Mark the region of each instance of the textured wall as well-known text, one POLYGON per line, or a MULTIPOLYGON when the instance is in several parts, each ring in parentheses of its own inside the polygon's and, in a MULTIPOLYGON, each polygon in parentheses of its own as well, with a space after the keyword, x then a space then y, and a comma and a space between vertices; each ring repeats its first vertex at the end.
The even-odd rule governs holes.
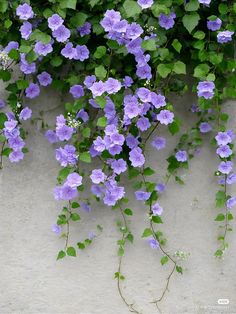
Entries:
MULTIPOLYGON (((56 255, 59 249, 63 248, 63 240, 57 238, 51 231, 51 225, 55 220, 61 204, 54 202, 52 191, 59 167, 54 159, 53 148, 46 141, 42 133, 37 132, 36 127, 27 123, 30 135, 27 141, 30 152, 21 164, 13 165, 5 161, 3 170, 0 174, 0 196, 1 202, 0 237, 1 241, 0 248, 1 281, 0 288, 0 313, 34 314, 38 313, 47 314, 125 314, 129 312, 119 297, 113 274, 117 269, 116 242, 120 235, 116 228, 115 222, 119 217, 119 213, 101 205, 93 206, 93 213, 81 213, 83 220, 73 226, 71 244, 84 239, 90 231, 96 230, 96 225, 101 224, 104 229, 102 233, 88 249, 79 253, 77 258, 67 258, 57 262, 56 255)), ((170 291, 160 305, 161 312, 170 314, 181 313, 236 313, 236 272, 235 268, 236 248, 236 239, 235 232, 229 236, 230 248, 222 262, 212 257, 217 246, 216 239, 218 233, 217 225, 214 221, 217 211, 214 207, 214 198, 217 187, 213 174, 218 161, 213 148, 205 145, 199 156, 191 161, 190 170, 182 173, 186 186, 180 186, 171 181, 167 192, 160 201, 164 208, 163 218, 165 222, 161 227, 168 239, 167 250, 172 253, 179 249, 191 253, 189 259, 184 262, 184 276, 175 274, 170 284, 170 291), (231 301, 227 308, 216 303, 219 298, 227 298, 231 301)), ((135 212, 130 226, 135 236, 135 245, 128 245, 124 260, 123 273, 126 277, 123 290, 129 302, 134 302, 137 308, 144 314, 159 313, 158 309, 150 302, 161 294, 171 265, 160 266, 160 253, 150 249, 145 241, 141 239, 140 235, 149 222, 142 204, 134 201, 132 188, 128 188, 127 192, 132 198, 130 206, 135 212)), ((50 124, 61 108, 55 108, 61 100, 52 93, 48 96, 44 94, 38 99, 31 103, 36 118, 42 108, 52 109, 44 115, 50 124)), ((168 153, 172 151, 176 140, 168 135, 168 147, 160 153, 154 152, 148 147, 148 164, 157 170, 156 179, 164 175, 163 163, 168 153)), ((192 114, 183 112, 192 104, 193 97, 189 95, 182 99, 174 100, 179 112, 185 121, 184 129, 192 123, 192 114)), ((229 101, 226 105, 228 111, 232 113, 232 125, 235 126, 235 103, 229 101)), ((160 129, 161 134, 166 135, 165 127, 160 129)), ((5 95, 3 88, 1 97, 5 95)))

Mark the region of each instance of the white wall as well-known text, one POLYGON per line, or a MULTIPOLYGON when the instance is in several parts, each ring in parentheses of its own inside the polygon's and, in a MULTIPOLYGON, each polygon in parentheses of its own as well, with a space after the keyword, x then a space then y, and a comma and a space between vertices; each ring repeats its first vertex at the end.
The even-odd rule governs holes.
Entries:
MULTIPOLYGON (((116 251, 117 247, 116 242, 120 236, 115 223, 119 217, 119 213, 101 205, 94 206, 92 214, 81 213, 83 220, 72 227, 71 245, 84 239, 90 231, 96 231, 96 225, 101 224, 104 229, 102 233, 88 249, 79 253, 77 258, 67 258, 56 262, 56 254, 64 245, 63 241, 51 232, 51 224, 55 221, 61 205, 54 201, 52 192, 59 167, 54 159, 53 148, 46 141, 42 133, 38 132, 29 122, 27 128, 31 134, 27 140, 30 152, 21 164, 10 164, 5 160, 3 170, 0 174, 1 217, 0 222, 0 263, 1 267, 0 296, 0 314, 27 314, 60 314, 125 314, 129 313, 119 296, 113 275, 118 266, 116 251)), ((171 181, 167 193, 159 200, 164 208, 163 218, 165 223, 161 227, 168 240, 167 250, 172 253, 178 250, 183 250, 192 254, 184 264, 184 275, 175 274, 170 284, 170 291, 159 306, 163 313, 236 313, 236 272, 235 268, 236 248, 236 237, 234 231, 229 237, 230 247, 223 260, 216 260, 213 255, 217 247, 217 223, 213 221, 218 211, 214 207, 214 200, 217 184, 213 175, 218 162, 214 149, 207 144, 203 148, 200 155, 192 160, 190 170, 182 173, 186 182, 186 186, 180 186, 171 181), (216 301, 220 298, 227 298, 231 301, 228 307, 219 306, 216 301)), ((161 294, 171 265, 160 266, 160 252, 151 250, 145 240, 141 240, 141 233, 148 223, 146 213, 141 203, 134 201, 132 187, 127 190, 132 200, 130 206, 134 211, 130 226, 135 236, 135 244, 127 246, 123 269, 126 279, 123 284, 123 290, 129 302, 134 302, 137 308, 144 314, 158 313, 156 307, 149 302, 161 294)), ((175 145, 176 139, 168 135, 168 147, 161 153, 153 152, 149 145, 148 150, 148 164, 155 168, 157 172, 156 179, 164 175, 163 162, 175 145)), ((44 93, 41 97, 31 103, 36 118, 38 111, 55 107, 60 102, 53 93, 44 93)), ((194 100, 191 95, 175 101, 180 115, 185 121, 185 130, 192 119, 190 113, 184 113, 194 100)), ((235 130, 235 102, 230 101, 225 105, 232 116, 232 125, 235 130)), ((54 117, 61 109, 57 108, 46 113, 46 120, 51 123, 54 117)), ((163 127, 160 133, 168 134, 163 127)))

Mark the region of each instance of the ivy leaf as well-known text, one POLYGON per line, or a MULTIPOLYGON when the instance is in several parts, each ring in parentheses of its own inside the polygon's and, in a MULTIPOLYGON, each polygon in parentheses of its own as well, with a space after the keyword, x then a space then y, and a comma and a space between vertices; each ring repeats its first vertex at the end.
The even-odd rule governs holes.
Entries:
POLYGON ((99 96, 95 98, 95 102, 98 104, 101 109, 103 109, 105 107, 106 103, 106 99, 102 96, 99 96))
POLYGON ((105 127, 107 124, 107 118, 105 117, 100 117, 97 121, 97 126, 101 127, 105 127))
POLYGON ((152 230, 150 228, 146 228, 143 232, 142 237, 143 238, 147 237, 152 236, 152 230))
POLYGON ((91 163, 91 157, 89 152, 84 152, 80 154, 79 157, 80 160, 87 163, 91 163))
POLYGON ((160 75, 162 78, 166 78, 171 72, 172 68, 172 65, 170 64, 164 64, 162 63, 157 66, 157 70, 160 75))
POLYGON ((6 0, 1 0, 0 5, 0 13, 5 13, 7 11, 8 5, 8 1, 6 0))
POLYGON ((57 260, 64 258, 66 255, 66 253, 62 250, 60 251, 59 252, 57 258, 57 260))
POLYGON ((70 168, 66 167, 62 169, 59 171, 59 173, 57 179, 59 183, 63 182, 67 177, 68 176, 70 172, 70 168))
POLYGON ((133 17, 141 13, 142 9, 141 8, 137 3, 136 1, 132 0, 126 0, 123 5, 126 15, 128 18, 131 17, 133 17))
POLYGON ((124 210, 124 212, 125 214, 131 216, 133 215, 133 211, 131 209, 127 208, 124 210))
POLYGON ((181 124, 180 120, 179 120, 175 118, 173 122, 172 123, 168 125, 168 129, 172 135, 173 135, 179 132, 180 128, 180 122, 181 124))
POLYGON ((161 263, 161 265, 163 265, 167 263, 169 259, 167 256, 163 256, 160 261, 161 263))
POLYGON ((181 266, 176 265, 176 271, 179 273, 183 274, 183 270, 181 266))
POLYGON ((80 12, 76 14, 70 19, 70 21, 74 27, 78 27, 82 26, 85 22, 88 16, 88 15, 82 12, 80 12))
POLYGON ((106 53, 106 47, 104 46, 101 46, 97 47, 97 48, 94 54, 94 57, 98 59, 102 58, 106 53))
POLYGON ((152 220, 153 222, 158 224, 163 223, 163 222, 160 216, 152 216, 152 220))
POLYGON ((71 206, 73 209, 78 208, 80 207, 79 203, 75 202, 73 202, 71 206))
POLYGON ((190 0, 185 6, 185 10, 188 11, 197 11, 199 7, 199 3, 198 0, 190 0))
POLYGON ((5 82, 10 80, 11 78, 11 73, 9 71, 1 69, 0 72, 0 79, 1 79, 5 82))
POLYGON ((40 31, 39 29, 35 29, 32 33, 30 37, 31 40, 39 41, 45 44, 48 44, 51 40, 51 36, 45 33, 40 31))
POLYGON ((155 172, 152 168, 148 167, 144 169, 143 174, 146 176, 150 176, 154 174, 155 172))
POLYGON ((69 8, 75 10, 76 8, 77 0, 60 0, 60 4, 59 4, 61 9, 64 9, 69 8))
POLYGON ((68 247, 66 253, 67 251, 67 255, 70 256, 76 257, 76 251, 74 247, 68 247))
POLYGON ((178 61, 174 63, 173 70, 176 74, 186 74, 186 66, 183 62, 179 61, 178 61))
POLYGON ((153 51, 157 50, 157 46, 155 40, 156 39, 151 39, 143 41, 141 47, 142 45, 142 48, 148 51, 153 51))
POLYGON ((4 127, 4 123, 8 120, 6 115, 2 112, 0 112, 0 129, 3 129, 4 127))
POLYGON ((194 72, 193 76, 197 78, 205 78, 208 73, 210 69, 209 65, 205 63, 201 63, 203 64, 200 64, 194 68, 194 72))
POLYGON ((95 68, 95 73, 96 77, 98 77, 100 79, 104 79, 106 77, 107 73, 107 72, 104 67, 105 66, 101 65, 95 68))
POLYGON ((181 49, 182 49, 182 45, 179 41, 178 39, 174 39, 172 43, 172 45, 176 51, 180 53, 181 49))
POLYGON ((221 213, 220 214, 219 213, 215 219, 215 221, 221 221, 225 220, 225 215, 221 213))
POLYGON ((189 33, 191 33, 196 26, 197 26, 200 19, 200 17, 198 13, 194 12, 193 13, 184 15, 182 20, 183 22, 184 27, 188 30, 189 33))
POLYGON ((72 221, 79 221, 81 219, 79 214, 75 213, 72 213, 71 216, 72 221))

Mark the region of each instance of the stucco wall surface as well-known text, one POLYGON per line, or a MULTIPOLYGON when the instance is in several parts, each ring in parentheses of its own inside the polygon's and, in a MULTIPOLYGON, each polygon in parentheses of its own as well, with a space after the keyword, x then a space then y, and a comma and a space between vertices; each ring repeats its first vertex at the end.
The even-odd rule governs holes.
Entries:
MULTIPOLYGON (((60 210, 61 204, 54 201, 52 192, 59 167, 54 158, 54 149, 45 139, 43 133, 37 130, 38 126, 26 123, 30 135, 26 141, 30 150, 21 164, 11 164, 5 160, 3 169, 0 173, 0 206, 1 210, 0 229, 0 263, 1 267, 0 294, 0 314, 126 314, 130 313, 118 295, 116 281, 113 277, 118 268, 117 248, 116 241, 121 237, 115 224, 120 214, 100 204, 92 205, 93 209, 91 213, 81 213, 82 220, 71 227, 71 245, 87 237, 88 233, 96 230, 96 224, 102 225, 103 231, 89 248, 78 253, 77 258, 67 258, 56 262, 56 254, 64 245, 63 240, 58 238, 51 230, 51 226, 60 210)), ((179 185, 171 180, 166 193, 161 197, 160 202, 164 209, 162 230, 168 239, 167 249, 171 254, 180 249, 191 254, 184 264, 184 275, 175 274, 171 280, 169 291, 164 299, 159 305, 160 311, 150 301, 159 297, 164 287, 171 265, 161 266, 159 261, 161 256, 159 251, 151 250, 145 240, 141 239, 142 230, 148 226, 148 220, 144 207, 134 199, 132 188, 126 179, 127 193, 131 199, 129 206, 135 212, 130 221, 130 227, 135 237, 134 245, 128 245, 124 259, 123 272, 126 278, 122 285, 123 292, 129 302, 133 302, 138 310, 144 314, 166 313, 170 314, 181 313, 191 314, 212 313, 236 313, 236 240, 235 231, 229 235, 230 247, 223 260, 216 260, 213 255, 217 247, 217 236, 219 232, 214 218, 218 212, 213 205, 217 184, 213 174, 217 166, 218 161, 213 148, 207 143, 210 136, 206 135, 206 143, 198 156, 191 161, 189 170, 180 173, 185 182, 184 186, 179 185), (229 306, 218 305, 217 299, 229 298, 229 306)), ((46 110, 44 116, 46 121, 52 125, 56 114, 61 113, 60 96, 50 92, 43 92, 41 97, 29 103, 34 112, 34 117, 38 117, 41 110, 46 110)), ((155 153, 149 144, 147 150, 147 164, 157 170, 154 178, 158 181, 165 175, 165 159, 175 146, 177 140, 170 136, 164 127, 157 132, 167 137, 168 144, 165 150, 155 153)), ((184 120, 183 131, 188 128, 194 120, 191 113, 186 111, 194 101, 193 95, 188 95, 183 98, 173 99, 179 115, 184 120)), ((236 112, 236 102, 228 101, 225 107, 232 117, 231 122, 235 132, 236 112)), ((0 97, 5 95, 3 87, 0 97)))

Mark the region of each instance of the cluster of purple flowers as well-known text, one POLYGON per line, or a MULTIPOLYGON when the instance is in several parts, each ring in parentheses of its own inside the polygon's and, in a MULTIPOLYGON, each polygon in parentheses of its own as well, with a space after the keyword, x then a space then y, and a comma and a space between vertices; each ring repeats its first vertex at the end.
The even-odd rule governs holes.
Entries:
POLYGON ((121 19, 120 12, 113 10, 107 10, 103 19, 100 24, 108 34, 107 36, 109 39, 116 40, 120 45, 124 45, 127 49, 129 53, 134 55, 137 65, 136 75, 141 79, 145 79, 149 80, 152 76, 151 71, 151 67, 147 64, 150 59, 150 55, 145 55, 143 50, 141 46, 143 40, 140 36, 144 31, 140 25, 134 22, 129 24, 127 20, 121 19))
POLYGON ((79 196, 77 188, 78 187, 82 185, 82 178, 78 173, 74 172, 70 174, 69 174, 66 180, 63 185, 59 186, 57 186, 54 190, 54 196, 56 200, 71 200, 79 196))
POLYGON ((198 97, 202 97, 206 99, 211 99, 212 97, 213 99, 215 86, 214 82, 210 81, 201 81, 203 82, 199 82, 197 86, 197 91, 198 97))
POLYGON ((215 138, 218 145, 216 152, 222 159, 230 157, 233 153, 232 148, 231 150, 230 143, 232 142, 233 138, 231 132, 218 132, 218 133, 215 138))

